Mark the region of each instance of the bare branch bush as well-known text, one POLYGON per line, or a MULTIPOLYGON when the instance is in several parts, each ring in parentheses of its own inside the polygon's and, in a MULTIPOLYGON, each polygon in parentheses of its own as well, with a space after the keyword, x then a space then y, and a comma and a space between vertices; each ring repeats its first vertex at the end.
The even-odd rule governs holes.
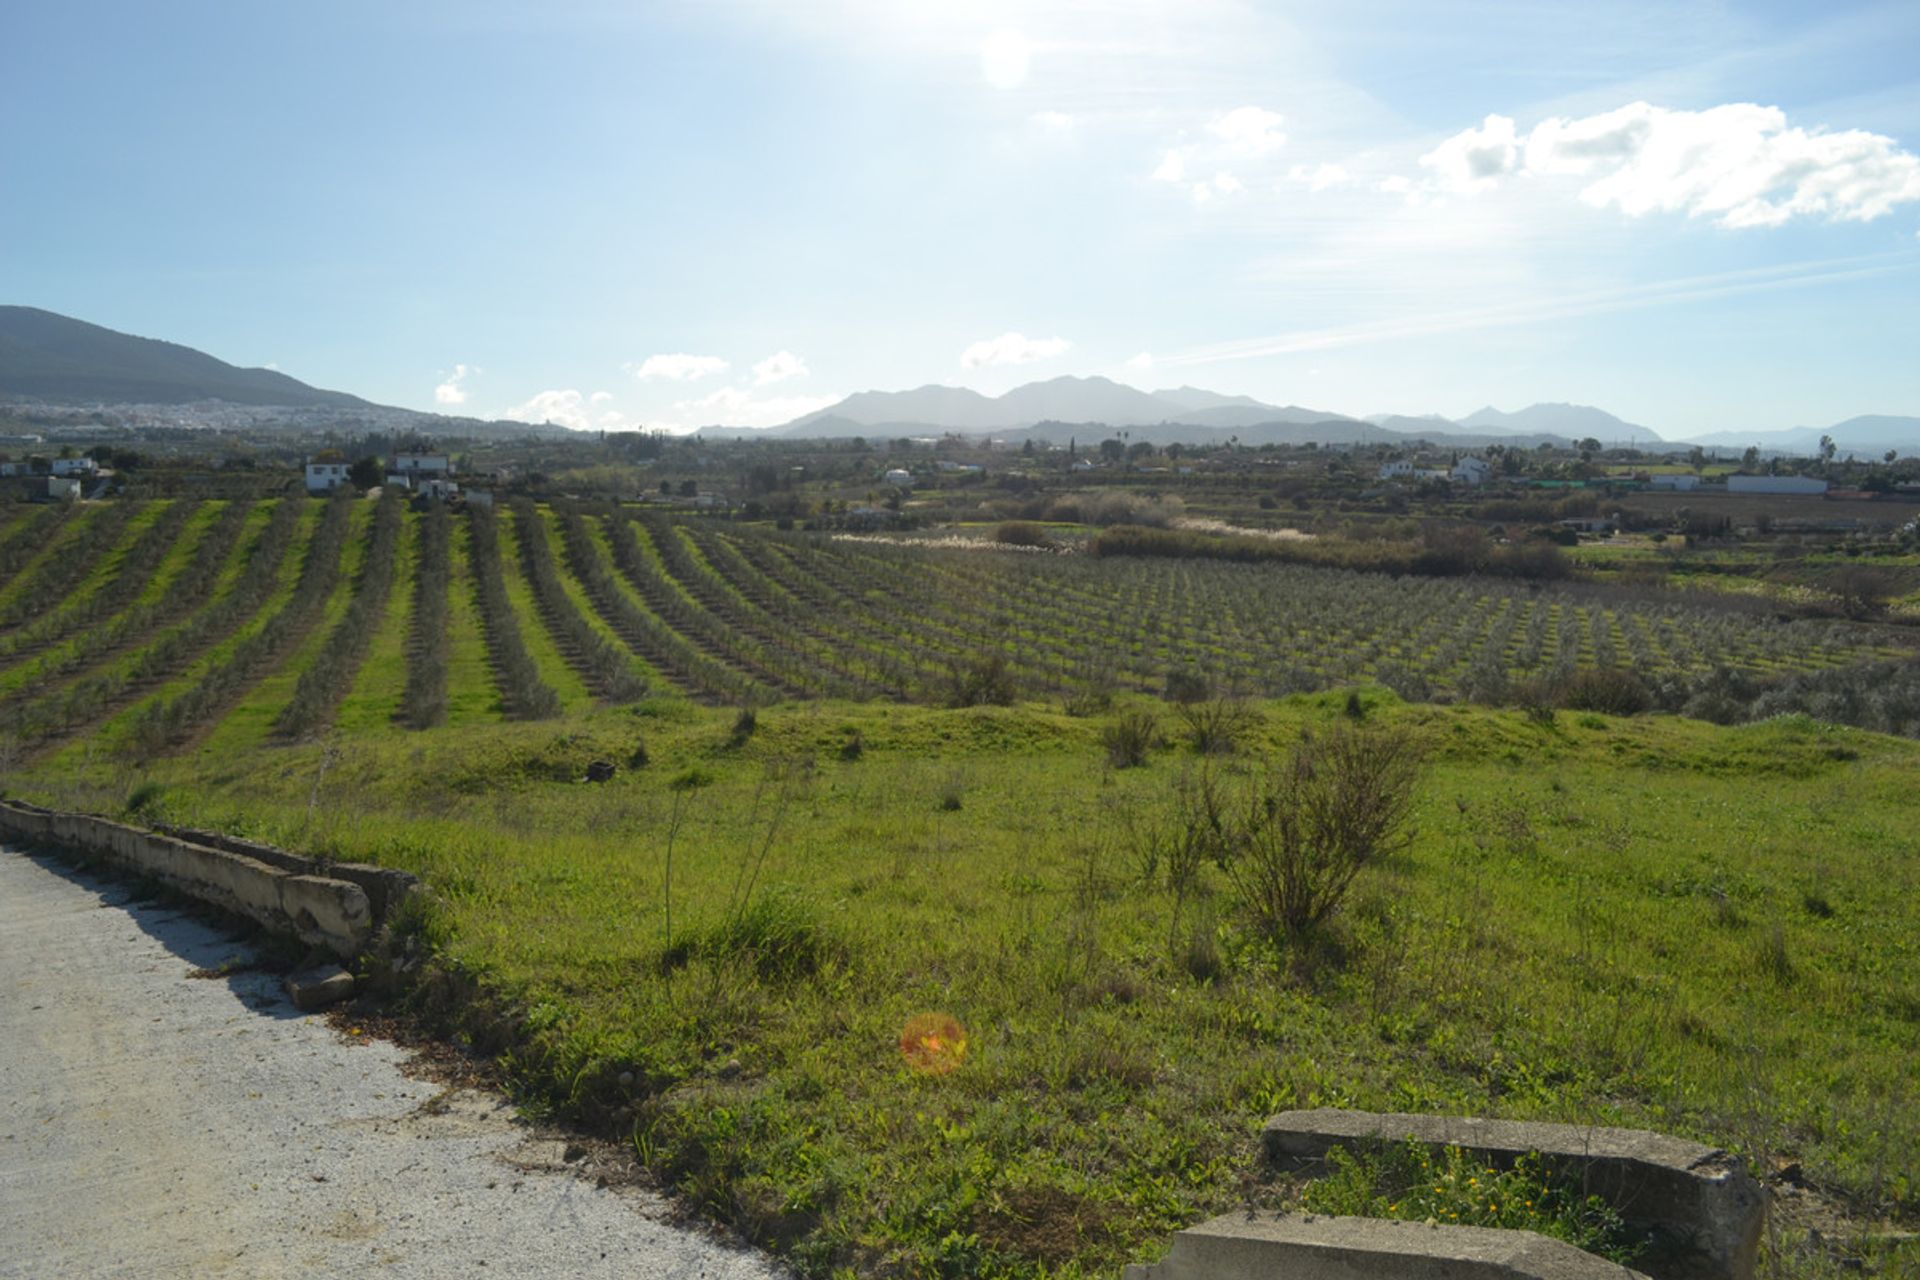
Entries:
POLYGON ((1417 738, 1402 728, 1342 723, 1315 734, 1305 734, 1287 757, 1255 776, 1229 822, 1222 865, 1231 884, 1261 930, 1276 942, 1299 943, 1321 925, 1338 907, 1360 870, 1407 846, 1416 788, 1424 772, 1424 755, 1417 738))

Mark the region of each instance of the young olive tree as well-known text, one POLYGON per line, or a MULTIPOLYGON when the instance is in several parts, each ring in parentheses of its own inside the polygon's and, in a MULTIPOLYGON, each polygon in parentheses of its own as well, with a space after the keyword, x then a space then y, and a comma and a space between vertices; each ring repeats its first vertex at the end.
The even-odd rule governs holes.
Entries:
POLYGON ((1228 832, 1223 867, 1229 880, 1262 929, 1275 941, 1300 942, 1336 910, 1356 876, 1366 866, 1404 847, 1411 838, 1410 821, 1416 789, 1424 770, 1423 751, 1412 733, 1398 727, 1343 723, 1303 736, 1288 755, 1252 781, 1228 832))

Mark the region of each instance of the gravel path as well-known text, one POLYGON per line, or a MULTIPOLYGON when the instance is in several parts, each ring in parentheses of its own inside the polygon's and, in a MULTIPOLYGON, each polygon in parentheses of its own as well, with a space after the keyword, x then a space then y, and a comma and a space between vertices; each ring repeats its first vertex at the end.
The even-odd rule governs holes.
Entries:
POLYGON ((756 1278, 780 1274, 765 1258, 666 1223, 660 1198, 630 1188, 601 1187, 568 1170, 565 1145, 517 1124, 500 1099, 408 1078, 399 1068, 406 1052, 382 1041, 348 1041, 318 1016, 298 1014, 269 975, 242 969, 201 981, 187 976, 249 955, 233 938, 166 907, 137 903, 123 887, 14 850, 0 847, 0 1277, 304 1277, 311 1276, 756 1278))

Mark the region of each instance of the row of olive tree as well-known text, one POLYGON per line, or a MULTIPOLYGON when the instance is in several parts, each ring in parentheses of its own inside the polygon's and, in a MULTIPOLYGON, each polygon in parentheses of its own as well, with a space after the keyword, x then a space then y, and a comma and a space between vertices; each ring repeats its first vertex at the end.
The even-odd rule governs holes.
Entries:
POLYGON ((234 541, 239 538, 251 508, 236 502, 205 533, 190 565, 159 602, 125 615, 118 623, 91 638, 85 654, 72 654, 59 670, 44 672, 33 687, 44 691, 18 708, 16 722, 22 740, 41 741, 69 733, 115 710, 171 676, 250 617, 269 591, 296 537, 301 506, 282 499, 246 553, 246 561, 229 589, 217 595, 234 541), (142 645, 129 660, 102 666, 106 658, 130 643, 142 645), (60 687, 52 684, 54 678, 77 669, 94 672, 60 687), (169 625, 183 613, 208 600, 177 625, 169 625))
POLYGON ((449 613, 451 520, 446 504, 431 503, 419 521, 412 614, 407 654, 407 681, 399 717, 409 728, 426 729, 442 723, 446 719, 448 700, 448 661, 450 650, 450 622, 449 613))
POLYGON ((609 641, 604 634, 595 628, 566 592, 546 532, 545 520, 530 500, 521 500, 513 508, 523 570, 531 586, 539 612, 552 632, 562 641, 564 654, 596 694, 612 702, 631 702, 646 695, 647 683, 634 668, 631 655, 609 641))
POLYGON ((503 711, 511 719, 542 719, 558 715, 562 707, 557 692, 542 679, 520 633, 518 619, 507 594, 499 547, 499 530, 492 507, 482 504, 468 506, 470 560, 483 627, 503 711))
POLYGON ((389 490, 382 496, 375 511, 371 535, 347 611, 303 671, 275 726, 280 734, 298 739, 324 729, 348 691, 386 610, 396 568, 398 546, 404 526, 405 505, 397 490, 389 490))
POLYGON ((99 568, 99 562, 113 550, 142 504, 116 503, 91 514, 73 536, 55 546, 50 554, 16 583, 12 598, 0 613, 0 631, 10 630, 41 616, 99 568))
MULTIPOLYGON (((327 503, 315 533, 309 542, 290 596, 260 627, 244 637, 218 664, 208 666, 178 697, 148 704, 134 723, 128 745, 139 754, 149 755, 180 746, 202 728, 212 724, 262 676, 283 661, 317 621, 340 578, 355 500, 344 492, 327 503)), ((265 593, 249 602, 257 605, 265 593)))
POLYGON ((191 501, 170 502, 154 522, 123 552, 111 575, 94 590, 76 593, 56 608, 49 608, 0 642, 0 651, 9 656, 46 648, 76 634, 92 631, 131 605, 145 590, 156 571, 172 550, 199 506, 191 501))

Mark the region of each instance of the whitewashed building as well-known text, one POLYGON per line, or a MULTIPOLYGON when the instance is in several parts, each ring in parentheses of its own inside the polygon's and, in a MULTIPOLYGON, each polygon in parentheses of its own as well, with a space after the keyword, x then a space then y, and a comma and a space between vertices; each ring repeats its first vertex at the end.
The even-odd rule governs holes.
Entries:
POLYGON ((1486 459, 1474 456, 1468 456, 1460 459, 1452 468, 1449 477, 1453 482, 1471 485, 1479 485, 1489 482, 1493 475, 1493 467, 1486 459))
POLYGON ((1699 475, 1688 473, 1661 473, 1650 475, 1649 480, 1650 488, 1658 490, 1692 491, 1698 487, 1700 480, 1699 475))
POLYGON ((348 464, 344 462, 308 462, 305 466, 305 487, 310 494, 327 493, 347 483, 348 464))
POLYGON ((419 482, 429 479, 445 480, 453 475, 450 457, 444 454, 420 452, 401 452, 394 455, 387 469, 390 475, 405 477, 410 487, 418 488, 419 482))
POLYGON ((50 465, 50 471, 53 476, 67 477, 74 476, 91 476, 98 472, 98 463, 92 457, 76 457, 74 458, 55 458, 50 465))

